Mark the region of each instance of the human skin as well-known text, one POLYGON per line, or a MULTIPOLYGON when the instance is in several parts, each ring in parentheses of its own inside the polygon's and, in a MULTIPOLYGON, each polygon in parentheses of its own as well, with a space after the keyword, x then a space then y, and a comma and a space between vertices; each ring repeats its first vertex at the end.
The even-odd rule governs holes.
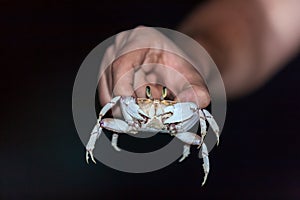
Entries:
POLYGON ((209 105, 210 99, 205 83, 200 75, 194 67, 182 57, 186 56, 176 45, 156 29, 149 27, 138 27, 132 30, 120 33, 116 38, 114 44, 108 48, 101 65, 101 69, 107 68, 101 76, 98 87, 100 100, 102 105, 110 101, 112 97, 117 95, 124 96, 145 97, 145 87, 151 84, 151 91, 153 98, 159 99, 162 94, 162 86, 166 86, 169 90, 168 95, 169 99, 181 101, 192 101, 198 104, 199 107, 203 108, 209 105), (112 63, 109 61, 116 57, 112 63), (152 47, 150 48, 141 48, 143 47, 152 47))
POLYGON ((300 13, 298 10, 300 6, 300 1, 296 0, 253 0, 249 1, 239 0, 212 0, 203 5, 199 6, 179 25, 178 30, 190 36, 199 42, 209 53, 217 65, 221 73, 225 85, 227 97, 233 99, 245 95, 260 87, 285 65, 285 63, 299 51, 300 43, 300 13))
MULTIPOLYGON (((227 97, 232 98, 240 97, 249 93, 264 84, 274 74, 299 50, 300 38, 300 12, 298 12, 300 1, 296 0, 270 0, 266 1, 260 0, 247 1, 239 0, 214 0, 198 7, 179 25, 178 30, 190 36, 204 46, 219 68, 225 85, 227 97)), ((191 65, 174 54, 161 50, 147 48, 133 51, 116 58, 106 71, 99 81, 99 97, 101 105, 108 103, 113 95, 145 97, 145 87, 134 88, 133 83, 136 76, 135 72, 139 70, 139 66, 151 63, 156 63, 170 67, 181 73, 190 84, 186 84, 182 81, 174 81, 174 74, 163 73, 154 70, 148 73, 143 69, 143 73, 139 73, 140 79, 144 80, 144 87, 155 76, 160 78, 167 87, 172 88, 174 99, 181 101, 193 101, 201 108, 206 107, 210 102, 208 91, 200 74, 196 73, 191 65)), ((175 45, 165 39, 155 31, 149 37, 134 31, 127 35, 121 35, 107 51, 107 55, 113 54, 120 55, 140 42, 160 48, 167 46, 176 49, 175 45)), ((159 99, 161 92, 161 85, 152 85, 153 96, 159 99)))

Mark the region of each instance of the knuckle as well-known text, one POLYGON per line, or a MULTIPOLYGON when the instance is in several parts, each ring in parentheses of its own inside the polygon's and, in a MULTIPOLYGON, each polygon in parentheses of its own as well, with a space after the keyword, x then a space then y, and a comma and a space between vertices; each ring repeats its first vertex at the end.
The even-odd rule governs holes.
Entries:
POLYGON ((116 58, 118 59, 114 60, 111 66, 113 72, 118 69, 118 67, 121 65, 122 61, 122 57, 119 57, 121 58, 116 58))

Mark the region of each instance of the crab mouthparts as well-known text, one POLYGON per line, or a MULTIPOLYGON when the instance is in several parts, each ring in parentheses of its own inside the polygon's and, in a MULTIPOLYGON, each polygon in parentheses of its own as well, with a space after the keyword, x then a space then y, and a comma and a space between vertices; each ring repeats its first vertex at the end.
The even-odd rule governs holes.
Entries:
POLYGON ((152 120, 148 122, 147 127, 152 128, 159 129, 163 129, 164 125, 162 123, 157 117, 154 117, 151 119, 152 120))

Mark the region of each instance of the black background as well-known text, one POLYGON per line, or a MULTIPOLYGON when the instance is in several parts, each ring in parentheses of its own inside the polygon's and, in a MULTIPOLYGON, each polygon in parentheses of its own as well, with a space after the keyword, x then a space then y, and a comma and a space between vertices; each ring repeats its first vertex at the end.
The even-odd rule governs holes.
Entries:
POLYGON ((228 102, 228 112, 220 146, 210 151, 211 171, 206 186, 200 187, 203 176, 202 161, 197 158, 197 152, 194 147, 191 155, 182 163, 175 162, 171 165, 158 171, 142 174, 131 174, 117 171, 109 168, 100 163, 89 165, 85 163, 85 149, 78 136, 73 123, 71 106, 72 100, 72 89, 76 74, 82 61, 93 48, 107 38, 121 31, 133 28, 138 25, 155 26, 175 29, 177 24, 190 12, 197 2, 188 0, 180 3, 170 1, 134 2, 130 1, 122 2, 113 0, 104 3, 96 2, 75 3, 71 1, 35 2, 1 2, 1 110, 0 143, 0 199, 20 199, 36 197, 43 197, 65 199, 82 199, 91 198, 96 199, 127 198, 159 198, 163 197, 209 199, 266 199, 271 198, 284 199, 300 199, 299 125, 300 90, 299 72, 300 56, 297 56, 287 64, 285 68, 264 86, 257 91, 241 99, 228 102))

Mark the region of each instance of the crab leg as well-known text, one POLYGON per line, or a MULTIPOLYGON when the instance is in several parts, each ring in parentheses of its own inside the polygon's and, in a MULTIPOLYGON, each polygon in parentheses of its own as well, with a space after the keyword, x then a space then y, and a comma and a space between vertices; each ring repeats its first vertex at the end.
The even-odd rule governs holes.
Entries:
POLYGON ((203 109, 203 113, 204 113, 207 120, 214 132, 217 138, 217 146, 219 143, 219 127, 213 117, 207 110, 203 109))
POLYGON ((180 160, 178 161, 181 162, 190 154, 190 145, 186 144, 183 146, 183 154, 180 160))
POLYGON ((185 143, 183 151, 183 155, 179 162, 181 162, 189 155, 190 151, 190 145, 200 145, 201 139, 199 135, 189 132, 185 132, 181 133, 178 133, 174 136, 176 137, 185 143))
POLYGON ((201 138, 200 136, 194 133, 188 132, 184 132, 182 133, 178 133, 174 136, 176 137, 182 141, 187 144, 198 145, 200 144, 201 138))
POLYGON ((100 122, 102 117, 106 114, 108 110, 109 110, 120 100, 121 96, 117 96, 115 97, 102 108, 99 114, 98 122, 100 122))
POLYGON ((117 151, 121 151, 121 150, 117 145, 118 137, 119 135, 115 133, 114 133, 112 137, 112 139, 111 144, 113 148, 117 151))
POLYGON ((204 114, 201 110, 200 108, 198 112, 199 116, 201 131, 201 142, 199 146, 197 147, 200 148, 203 143, 205 137, 207 132, 206 130, 207 128, 204 114))
POLYGON ((113 134, 111 142, 112 147, 117 151, 121 151, 121 150, 117 145, 118 138, 118 134, 116 133, 127 133, 129 128, 128 124, 125 121, 117 119, 110 118, 106 118, 101 121, 101 126, 106 129, 109 130, 110 130, 114 132, 118 132, 113 134))
POLYGON ((202 186, 204 185, 207 179, 208 174, 210 169, 209 162, 208 151, 206 146, 204 142, 202 145, 201 151, 203 160, 203 167, 205 175, 204 176, 203 183, 202 181, 202 186))
POLYGON ((86 160, 88 164, 89 156, 93 162, 96 163, 96 162, 93 155, 93 150, 95 147, 96 140, 99 138, 102 132, 102 127, 101 120, 103 116, 107 113, 107 111, 113 107, 121 97, 122 96, 119 96, 115 97, 108 103, 102 108, 99 114, 99 117, 96 124, 93 129, 91 133, 91 135, 88 142, 86 146, 86 160))
POLYGON ((86 146, 86 162, 89 163, 89 156, 90 156, 92 161, 95 163, 96 163, 96 162, 93 155, 93 148, 94 150, 96 140, 97 140, 102 132, 102 129, 99 123, 97 123, 94 127, 91 133, 91 135, 89 140, 86 146))

